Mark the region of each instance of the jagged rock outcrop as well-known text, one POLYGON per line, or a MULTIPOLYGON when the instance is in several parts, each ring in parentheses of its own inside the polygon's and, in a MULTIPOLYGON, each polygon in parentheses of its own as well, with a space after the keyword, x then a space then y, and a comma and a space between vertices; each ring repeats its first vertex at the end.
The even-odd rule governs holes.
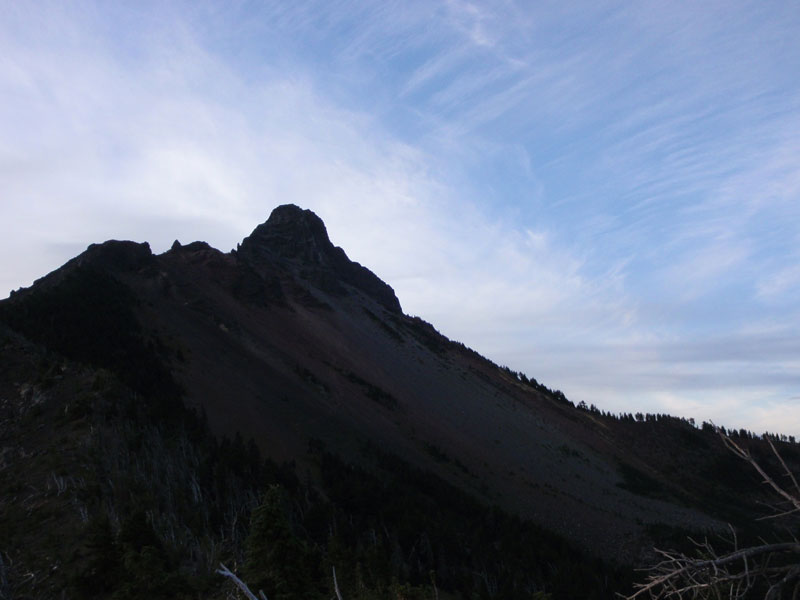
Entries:
POLYGON ((347 286, 357 289, 393 312, 402 313, 401 307, 393 289, 365 267, 349 259, 343 249, 332 244, 323 221, 314 213, 292 204, 276 207, 266 222, 260 225, 242 242, 237 251, 238 258, 256 267, 278 263, 327 292, 336 295, 347 295, 347 286))
POLYGON ((129 241, 110 240, 100 244, 91 244, 84 253, 78 256, 75 260, 78 265, 90 265, 96 267, 121 271, 128 271, 137 270, 152 263, 154 258, 150 247, 147 242, 140 243, 129 241))

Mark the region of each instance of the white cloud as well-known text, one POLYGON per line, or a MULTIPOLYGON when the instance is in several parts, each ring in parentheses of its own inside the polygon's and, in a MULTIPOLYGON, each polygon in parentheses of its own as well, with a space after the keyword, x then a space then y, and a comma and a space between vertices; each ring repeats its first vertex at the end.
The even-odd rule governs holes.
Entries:
POLYGON ((758 283, 757 290, 758 296, 766 301, 770 301, 774 299, 779 299, 790 293, 795 296, 800 288, 800 265, 788 267, 781 269, 774 273, 768 275, 758 283))
POLYGON ((495 45, 495 41, 487 29, 486 22, 489 18, 489 14, 485 10, 475 3, 463 0, 446 0, 446 4, 450 12, 453 25, 464 33, 471 42, 477 46, 482 47, 491 47, 495 45))

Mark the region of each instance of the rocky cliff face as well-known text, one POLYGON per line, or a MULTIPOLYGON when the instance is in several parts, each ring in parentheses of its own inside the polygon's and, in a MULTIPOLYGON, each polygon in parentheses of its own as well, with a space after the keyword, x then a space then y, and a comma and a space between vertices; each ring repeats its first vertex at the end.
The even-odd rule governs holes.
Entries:
POLYGON ((402 313, 400 304, 392 288, 363 266, 350 260, 343 249, 334 245, 330 242, 324 222, 313 212, 291 204, 277 207, 266 222, 258 226, 241 244, 237 251, 238 257, 254 266, 281 264, 331 294, 346 295, 351 292, 348 287, 360 291, 393 312, 402 313))

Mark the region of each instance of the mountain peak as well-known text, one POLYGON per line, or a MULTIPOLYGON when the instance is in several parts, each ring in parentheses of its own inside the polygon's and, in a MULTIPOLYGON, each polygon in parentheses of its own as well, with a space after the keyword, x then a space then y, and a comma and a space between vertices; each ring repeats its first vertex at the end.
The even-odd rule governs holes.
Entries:
POLYGON ((243 260, 254 265, 282 262, 308 279, 312 279, 330 292, 340 292, 341 288, 336 282, 343 283, 359 290, 392 311, 402 312, 399 302, 392 288, 365 267, 349 259, 343 249, 333 245, 329 238, 324 222, 313 211, 301 208, 293 204, 280 205, 272 211, 267 221, 258 226, 238 247, 238 256, 243 260))
POLYGON ((323 221, 310 210, 305 210, 293 204, 287 204, 275 208, 266 222, 258 226, 241 244, 239 253, 247 258, 256 260, 277 257, 296 260, 306 263, 326 266, 329 258, 336 249, 330 241, 323 221))

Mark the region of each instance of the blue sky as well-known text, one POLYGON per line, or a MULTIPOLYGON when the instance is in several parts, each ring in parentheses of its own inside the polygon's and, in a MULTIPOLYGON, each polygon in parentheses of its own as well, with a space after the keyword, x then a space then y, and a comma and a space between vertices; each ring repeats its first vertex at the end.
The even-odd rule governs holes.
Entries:
POLYGON ((175 240, 203 239, 223 250, 232 248, 279 204, 292 202, 316 211, 326 221, 332 240, 394 287, 406 312, 424 317, 446 334, 569 395, 615 412, 667 412, 737 427, 800 434, 800 43, 800 7, 792 1, 658 2, 439 2, 0 2, 0 297, 58 266, 93 242, 113 238, 147 240, 159 252, 175 240))

